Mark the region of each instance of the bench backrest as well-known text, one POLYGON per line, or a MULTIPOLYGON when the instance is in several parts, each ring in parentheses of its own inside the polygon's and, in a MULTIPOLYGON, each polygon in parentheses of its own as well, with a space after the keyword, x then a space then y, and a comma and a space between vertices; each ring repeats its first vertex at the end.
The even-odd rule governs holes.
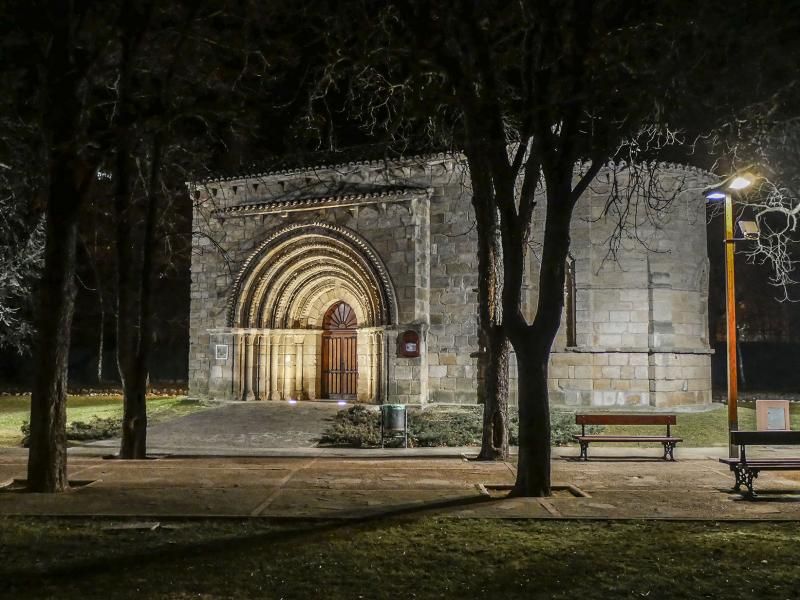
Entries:
POLYGON ((800 445, 800 431, 732 431, 730 435, 731 443, 735 445, 800 445))
POLYGON ((581 425, 676 425, 676 415, 672 414, 576 414, 576 424, 581 425))

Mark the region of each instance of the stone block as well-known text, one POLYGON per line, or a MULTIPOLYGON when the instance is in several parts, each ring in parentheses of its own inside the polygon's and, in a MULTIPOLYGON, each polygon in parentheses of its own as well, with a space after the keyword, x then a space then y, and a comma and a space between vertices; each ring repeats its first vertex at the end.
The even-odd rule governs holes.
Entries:
POLYGON ((629 364, 629 353, 614 353, 609 355, 609 365, 616 366, 621 366, 629 364))
POLYGON ((441 365, 434 366, 429 366, 429 376, 431 377, 442 378, 447 377, 447 366, 441 365))

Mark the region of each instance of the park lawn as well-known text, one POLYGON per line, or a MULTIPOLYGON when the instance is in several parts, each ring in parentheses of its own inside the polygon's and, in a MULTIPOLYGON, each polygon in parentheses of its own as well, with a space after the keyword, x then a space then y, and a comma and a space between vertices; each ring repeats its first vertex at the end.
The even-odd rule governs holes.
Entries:
MULTIPOLYGON (((727 427, 727 405, 706 411, 677 413, 677 425, 671 428, 671 434, 684 438, 684 442, 678 447, 705 447, 726 446, 728 442, 727 427)), ((664 433, 665 427, 661 426, 604 426, 602 433, 611 435, 620 434, 651 435, 664 433)), ((740 430, 756 430, 756 418, 755 405, 752 401, 738 404, 738 420, 740 430)), ((800 404, 790 403, 790 416, 793 430, 800 430, 800 404)), ((618 446, 623 444, 614 444, 618 446)))
POLYGON ((794 523, 631 522, 598 522, 453 519, 428 517, 415 520, 377 519, 364 522, 315 523, 247 521, 182 521, 154 530, 107 530, 112 521, 26 519, 0 518, 0 595, 11 597, 106 598, 283 598, 287 599, 512 598, 798 598, 800 573, 795 564, 800 532, 794 523))
MULTIPOLYGON (((80 421, 88 422, 95 418, 122 418, 122 395, 94 395, 90 396, 70 395, 67 402, 67 422, 80 421)), ((0 395, 0 447, 18 446, 22 438, 21 429, 22 423, 30 420, 30 395, 0 395)), ((163 422, 203 409, 203 405, 195 401, 187 401, 184 396, 156 397, 148 399, 148 422, 153 423, 163 422)))

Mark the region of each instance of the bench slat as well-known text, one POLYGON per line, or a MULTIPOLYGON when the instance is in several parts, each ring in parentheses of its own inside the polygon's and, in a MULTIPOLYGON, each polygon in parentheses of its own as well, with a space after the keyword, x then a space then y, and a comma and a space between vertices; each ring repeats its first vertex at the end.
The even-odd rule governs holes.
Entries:
POLYGON ((766 469, 771 468, 783 468, 790 469, 794 470, 800 468, 800 462, 771 461, 748 461, 747 466, 751 468, 762 468, 766 469))
POLYGON ((614 436, 610 435, 606 436, 602 435, 573 435, 575 440, 589 442, 673 442, 680 442, 684 440, 678 437, 666 436, 614 436))
POLYGON ((732 431, 730 435, 732 443, 736 445, 800 445, 800 431, 732 431))
MULTIPOLYGON (((800 467, 800 458, 779 458, 769 459, 760 458, 752 460, 747 460, 746 464, 747 466, 770 465, 791 465, 800 467)), ((719 461, 725 464, 732 465, 739 464, 741 463, 740 459, 730 458, 720 458, 719 461)))
POLYGON ((576 414, 576 424, 581 425, 676 425, 676 415, 672 414, 576 414))

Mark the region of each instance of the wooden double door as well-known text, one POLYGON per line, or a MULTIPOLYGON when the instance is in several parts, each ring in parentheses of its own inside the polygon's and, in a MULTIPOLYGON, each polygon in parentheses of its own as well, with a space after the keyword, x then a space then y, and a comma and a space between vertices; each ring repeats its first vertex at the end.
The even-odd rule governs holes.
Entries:
POLYGON ((324 332, 322 340, 322 398, 339 399, 354 399, 357 394, 358 369, 357 364, 357 340, 355 331, 347 332, 324 332))
POLYGON ((322 374, 321 389, 323 398, 352 400, 357 397, 358 374, 356 320, 351 308, 346 303, 342 302, 330 308, 323 321, 324 332, 322 338, 322 374))

